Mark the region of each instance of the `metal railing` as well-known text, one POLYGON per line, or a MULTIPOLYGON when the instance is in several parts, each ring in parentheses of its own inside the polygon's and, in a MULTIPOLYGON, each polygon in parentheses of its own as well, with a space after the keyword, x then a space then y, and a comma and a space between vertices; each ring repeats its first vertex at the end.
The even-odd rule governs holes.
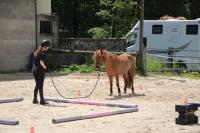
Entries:
POLYGON ((158 49, 150 48, 152 49, 147 49, 145 52, 145 66, 146 72, 151 71, 180 71, 184 70, 191 71, 200 71, 200 50, 183 50, 170 48, 168 49, 158 49))

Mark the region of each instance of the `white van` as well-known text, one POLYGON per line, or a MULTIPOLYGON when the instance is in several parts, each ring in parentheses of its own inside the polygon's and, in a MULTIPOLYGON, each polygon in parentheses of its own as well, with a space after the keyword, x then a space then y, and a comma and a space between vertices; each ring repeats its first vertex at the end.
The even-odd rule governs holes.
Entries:
MULTIPOLYGON (((175 19, 161 20, 144 20, 144 45, 148 54, 154 54, 167 57, 168 55, 168 49, 173 49, 174 55, 174 61, 176 62, 180 62, 189 70, 191 70, 200 71, 200 36, 199 32, 200 24, 200 17, 199 19, 193 20, 179 20, 175 19)), ((126 36, 126 44, 127 46, 126 50, 130 52, 138 52, 139 50, 139 42, 140 26, 140 22, 138 22, 133 28, 126 36)))

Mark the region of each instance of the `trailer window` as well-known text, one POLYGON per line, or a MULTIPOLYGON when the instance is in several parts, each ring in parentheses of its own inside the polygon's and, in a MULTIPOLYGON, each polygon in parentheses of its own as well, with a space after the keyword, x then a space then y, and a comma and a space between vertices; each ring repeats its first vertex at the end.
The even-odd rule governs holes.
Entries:
POLYGON ((152 34, 162 34, 163 32, 163 25, 152 25, 152 34))
POLYGON ((127 47, 134 45, 136 41, 137 34, 130 34, 126 39, 126 43, 127 47))
POLYGON ((187 25, 186 30, 186 34, 189 35, 194 35, 198 34, 198 25, 187 25))

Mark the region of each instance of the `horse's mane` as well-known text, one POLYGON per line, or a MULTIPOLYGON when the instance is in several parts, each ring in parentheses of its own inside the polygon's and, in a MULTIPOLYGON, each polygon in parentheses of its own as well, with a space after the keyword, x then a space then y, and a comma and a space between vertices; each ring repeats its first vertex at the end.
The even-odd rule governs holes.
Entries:
POLYGON ((104 54, 105 53, 107 55, 113 55, 113 54, 106 50, 102 50, 104 54))
POLYGON ((114 55, 106 50, 103 50, 99 49, 97 50, 96 50, 94 54, 95 56, 100 55, 103 53, 105 55, 114 55))

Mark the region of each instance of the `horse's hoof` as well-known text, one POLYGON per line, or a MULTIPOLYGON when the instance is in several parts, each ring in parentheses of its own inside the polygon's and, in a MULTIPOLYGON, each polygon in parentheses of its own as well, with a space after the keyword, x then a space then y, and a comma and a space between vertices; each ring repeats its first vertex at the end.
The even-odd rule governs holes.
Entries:
POLYGON ((109 94, 109 96, 112 96, 112 94, 109 94))
POLYGON ((121 94, 118 94, 118 96, 121 96, 121 94))
POLYGON ((125 90, 123 93, 124 94, 126 94, 125 90))

